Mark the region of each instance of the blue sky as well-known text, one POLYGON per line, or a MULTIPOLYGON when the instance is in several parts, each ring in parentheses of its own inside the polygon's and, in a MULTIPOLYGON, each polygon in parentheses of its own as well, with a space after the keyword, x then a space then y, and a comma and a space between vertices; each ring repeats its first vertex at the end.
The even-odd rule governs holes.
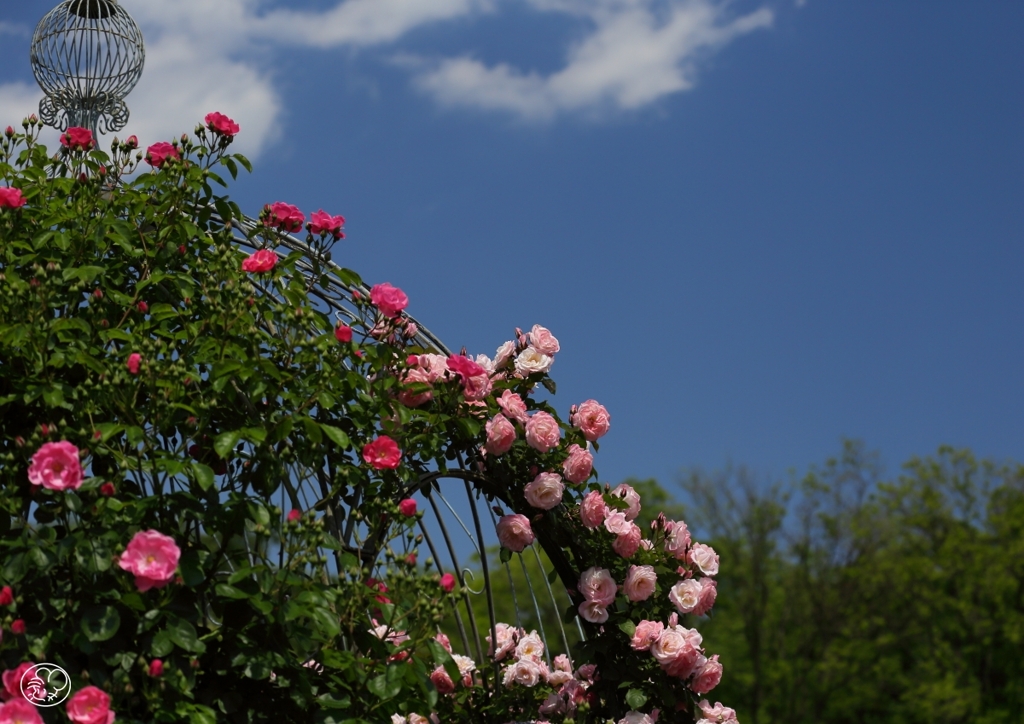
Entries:
MULTIPOLYGON (((519 326, 546 325, 563 344, 554 369, 560 410, 592 397, 609 407, 613 427, 596 460, 603 480, 651 476, 670 484, 681 466, 719 467, 731 460, 777 476, 837 453, 842 436, 863 438, 893 469, 910 456, 929 454, 941 443, 969 446, 987 457, 1024 459, 1024 81, 1024 3, 866 0, 857 3, 688 0, 282 0, 122 0, 146 33, 148 56, 142 82, 128 100, 133 115, 129 129, 148 144, 191 129, 207 110, 221 110, 242 124, 241 147, 255 159, 255 175, 236 184, 235 197, 253 215, 263 203, 280 200, 347 216, 349 236, 334 257, 372 283, 389 281, 410 293, 411 312, 451 346, 489 354, 519 326)), ((30 30, 53 3, 30 0, 0 10, 0 42, 11 59, 0 67, 0 121, 16 122, 39 101, 27 61, 30 30)))

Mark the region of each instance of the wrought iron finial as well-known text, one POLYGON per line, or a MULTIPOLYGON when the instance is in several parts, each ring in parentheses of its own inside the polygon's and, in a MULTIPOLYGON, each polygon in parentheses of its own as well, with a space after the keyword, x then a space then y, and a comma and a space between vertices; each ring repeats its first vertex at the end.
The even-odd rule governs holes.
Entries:
POLYGON ((40 117, 44 123, 61 130, 74 126, 89 128, 95 133, 121 130, 127 123, 129 112, 124 99, 137 83, 143 70, 145 53, 141 31, 129 14, 114 0, 64 0, 41 20, 35 30, 31 46, 31 62, 33 73, 45 96, 40 102, 40 117))

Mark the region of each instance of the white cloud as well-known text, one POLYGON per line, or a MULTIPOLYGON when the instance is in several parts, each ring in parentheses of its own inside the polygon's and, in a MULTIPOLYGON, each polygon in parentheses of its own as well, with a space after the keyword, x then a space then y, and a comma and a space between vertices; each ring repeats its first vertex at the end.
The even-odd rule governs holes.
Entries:
POLYGON ((419 73, 415 80, 418 87, 446 105, 507 111, 527 119, 548 119, 560 113, 612 108, 630 110, 645 106, 664 96, 691 88, 695 81, 697 60, 741 35, 772 25, 773 13, 766 8, 729 20, 723 5, 707 0, 675 0, 666 4, 645 0, 593 0, 587 4, 575 0, 530 0, 537 9, 584 16, 594 24, 593 32, 570 50, 565 67, 549 75, 522 72, 503 63, 490 67, 470 57, 441 60, 419 73))

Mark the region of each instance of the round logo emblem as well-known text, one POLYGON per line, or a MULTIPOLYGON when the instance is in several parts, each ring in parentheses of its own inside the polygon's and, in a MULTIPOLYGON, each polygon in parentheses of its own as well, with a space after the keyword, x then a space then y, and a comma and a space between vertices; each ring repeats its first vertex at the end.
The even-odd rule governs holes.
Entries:
POLYGON ((34 665, 25 671, 21 678, 20 687, 23 696, 30 702, 39 707, 48 707, 60 705, 70 694, 71 683, 68 674, 58 665, 46 663, 40 663, 34 665))

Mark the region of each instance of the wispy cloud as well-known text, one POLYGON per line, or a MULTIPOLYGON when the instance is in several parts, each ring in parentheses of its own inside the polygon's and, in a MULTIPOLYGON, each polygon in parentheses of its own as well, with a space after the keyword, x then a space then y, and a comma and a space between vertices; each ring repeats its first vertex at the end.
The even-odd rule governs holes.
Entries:
MULTIPOLYGON (((281 81, 274 74, 274 54, 286 47, 341 48, 391 47, 400 56, 402 38, 419 27, 500 12, 499 0, 342 0, 324 11, 304 11, 261 0, 178 0, 172 3, 143 0, 121 0, 124 7, 138 20, 146 39, 146 69, 138 86, 128 99, 132 117, 122 136, 134 133, 146 144, 191 128, 207 111, 218 110, 235 118, 243 127, 238 149, 254 157, 267 147, 279 132, 285 107, 281 81)), ((413 85, 443 106, 499 111, 526 119, 545 120, 564 114, 636 109, 693 86, 700 61, 738 37, 772 24, 773 15, 767 8, 737 17, 729 12, 730 0, 504 0, 504 4, 523 3, 539 13, 557 13, 575 18, 585 35, 572 46, 567 40, 564 67, 550 74, 529 73, 506 62, 487 65, 473 57, 419 57, 409 64, 413 85)), ((36 109, 40 92, 25 82, 0 83, 0 111, 9 123, 36 109)), ((0 22, 0 34, 28 36, 28 28, 0 22)))

